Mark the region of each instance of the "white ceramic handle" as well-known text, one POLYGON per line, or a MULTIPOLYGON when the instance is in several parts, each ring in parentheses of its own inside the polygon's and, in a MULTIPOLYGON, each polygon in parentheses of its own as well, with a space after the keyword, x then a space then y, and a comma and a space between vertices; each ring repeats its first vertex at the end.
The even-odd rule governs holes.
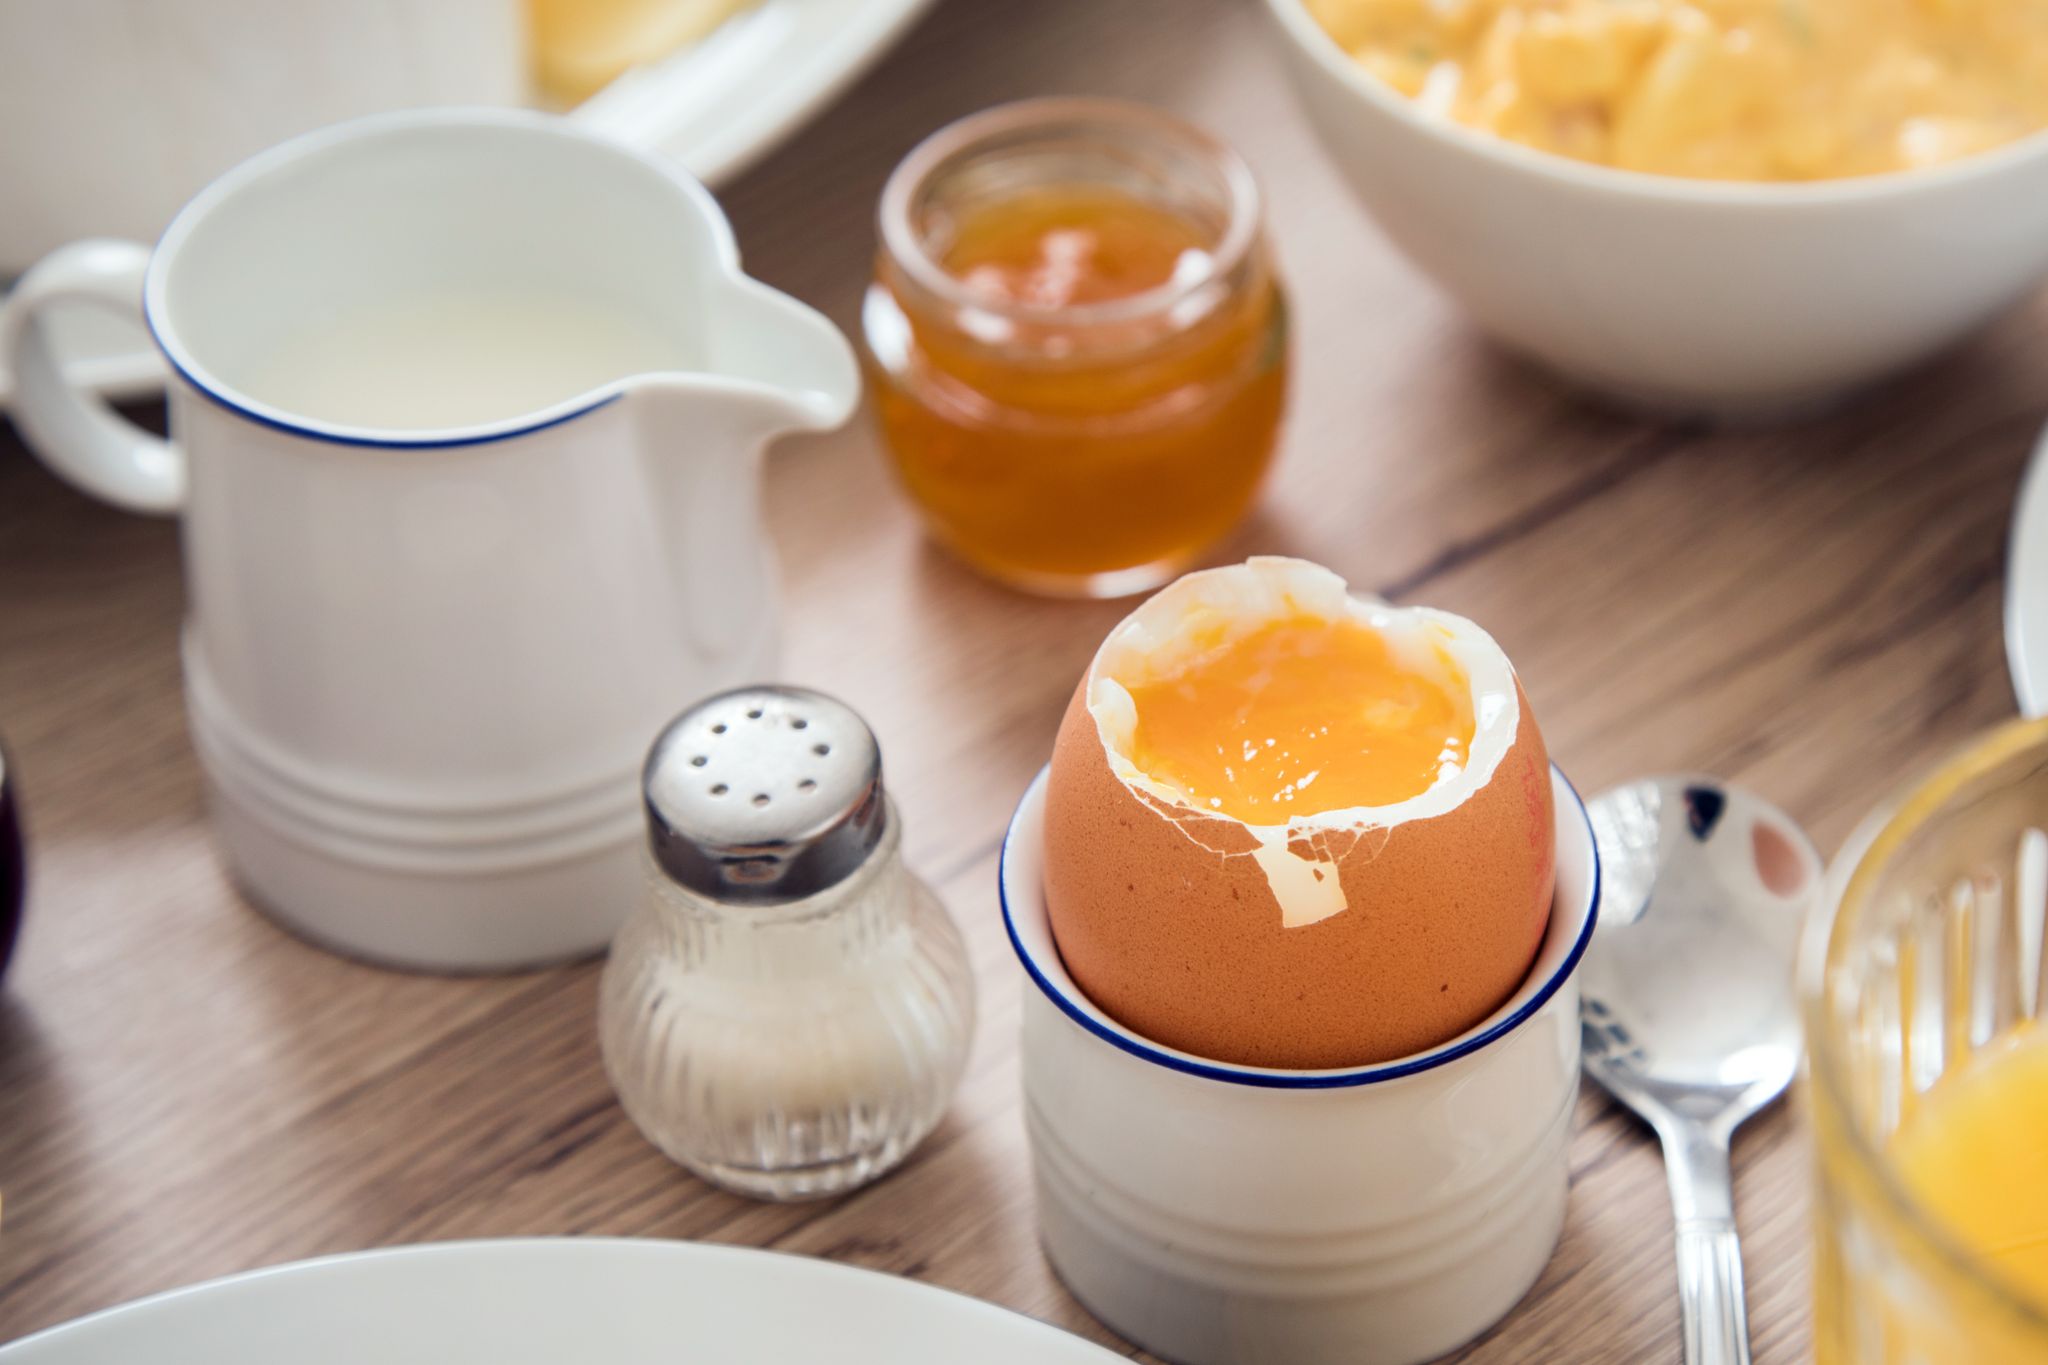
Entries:
POLYGON ((142 322, 142 287, 150 254, 148 248, 124 241, 97 239, 70 244, 46 256, 19 279, 0 314, 0 352, 14 376, 13 416, 35 451, 52 470, 83 491, 130 511, 172 514, 183 503, 186 463, 173 444, 124 420, 103 402, 69 383, 57 361, 41 312, 52 303, 78 301, 93 303, 142 322))

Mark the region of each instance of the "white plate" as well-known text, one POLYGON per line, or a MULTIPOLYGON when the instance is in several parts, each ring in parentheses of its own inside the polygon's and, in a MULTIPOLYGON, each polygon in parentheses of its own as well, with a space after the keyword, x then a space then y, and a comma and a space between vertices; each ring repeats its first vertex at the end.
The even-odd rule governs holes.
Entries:
MULTIPOLYGON (((627 73, 576 110, 573 116, 592 121, 629 141, 664 152, 715 189, 772 151, 841 92, 898 39, 932 0, 767 0, 731 19, 707 37, 659 61, 627 73)), ((161 359, 140 329, 121 319, 75 310, 53 320, 53 340, 67 370, 82 384, 114 398, 142 397, 161 389, 165 377, 161 359)), ((0 365, 0 410, 11 400, 12 375, 0 365)))
POLYGON ((2005 634, 2008 663, 2021 713, 2032 718, 2048 714, 2048 432, 2043 433, 2021 484, 2008 551, 2005 606, 2005 634))
POLYGON ((148 1298, 0 1347, 4 1365, 504 1365, 741 1365, 965 1365, 1104 1365, 1122 1358, 1052 1327, 964 1296, 870 1271, 788 1255, 680 1242, 566 1238, 440 1243, 327 1258, 262 1270, 148 1298))

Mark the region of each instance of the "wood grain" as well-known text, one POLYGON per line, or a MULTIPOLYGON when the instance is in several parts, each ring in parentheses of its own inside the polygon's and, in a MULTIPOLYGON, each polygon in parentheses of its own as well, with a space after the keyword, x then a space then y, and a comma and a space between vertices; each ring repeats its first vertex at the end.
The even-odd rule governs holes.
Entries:
MULTIPOLYGON (((966 928, 983 988, 983 1015, 968 1079, 949 1120, 909 1167, 872 1189, 822 1206, 756 1206, 701 1186, 647 1148, 611 1100, 594 1051, 594 968, 452 982, 378 972, 306 948, 249 911, 228 884, 209 836, 181 710, 175 637, 182 604, 174 527, 89 504, 0 438, 0 721, 24 792, 34 861, 30 925, 0 1006, 0 1340, 143 1293, 283 1259, 428 1238, 601 1232, 747 1243, 848 1260, 963 1290, 1112 1342, 1057 1286, 1038 1251, 1017 1100, 1018 976, 994 916, 994 847, 1012 803, 1046 754, 1066 693, 1120 607, 1027 601, 973 579, 923 543, 864 425, 775 452, 767 501, 787 580, 788 677, 842 694, 876 725, 909 830, 908 850, 966 928)), ((1218 557, 1284 551, 1328 562, 1361 586, 1471 614, 1493 630, 1517 662, 1554 753, 1586 793, 1647 770, 1710 769, 1768 793, 1832 848, 1884 790, 2011 707, 1998 630, 2005 525, 2021 467, 2048 401, 2048 309, 2030 304, 1954 355, 1822 420, 1750 434, 1661 428, 1609 413, 1492 351, 1389 250, 1328 171, 1289 102, 1261 15, 1243 0, 957 0, 940 8, 829 116, 724 195, 751 270, 852 326, 872 251, 871 210, 885 174, 917 138, 948 119, 1003 99, 1044 92, 1122 93, 1192 114, 1244 150, 1262 177, 1298 320, 1298 374, 1284 459, 1258 515, 1218 557)), ((1457 1358, 1475 1362, 1675 1361, 1677 1322, 1661 1167, 1645 1132, 1590 1091, 1580 1102, 1569 1230, 1544 1278, 1512 1318, 1457 1358)), ((1736 1159, 1757 1360, 1786 1363, 1808 1354, 1804 1161, 1793 1116, 1780 1107, 1742 1133, 1736 1159)))

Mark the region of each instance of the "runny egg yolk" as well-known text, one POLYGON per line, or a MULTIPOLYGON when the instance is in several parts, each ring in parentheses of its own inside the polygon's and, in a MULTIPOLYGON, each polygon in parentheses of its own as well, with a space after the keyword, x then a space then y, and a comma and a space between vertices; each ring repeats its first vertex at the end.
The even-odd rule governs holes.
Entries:
POLYGON ((1425 670, 1397 657, 1379 632, 1360 622, 1294 616, 1274 620, 1197 654, 1179 669, 1127 687, 1137 710, 1130 759, 1145 774, 1182 792, 1194 806, 1256 825, 1277 825, 1299 816, 1355 807, 1381 807, 1412 799, 1465 767, 1475 730, 1469 683, 1448 652, 1436 644, 1432 668, 1425 670))

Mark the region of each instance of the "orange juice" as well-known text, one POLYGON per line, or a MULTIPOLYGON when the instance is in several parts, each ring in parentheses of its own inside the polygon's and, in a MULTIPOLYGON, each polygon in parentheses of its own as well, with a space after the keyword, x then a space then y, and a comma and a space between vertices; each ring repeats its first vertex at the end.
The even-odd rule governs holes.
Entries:
POLYGON ((2048 1311, 2048 1031, 2026 1023, 1952 1064, 1925 1094, 1902 1096, 1905 1112, 1882 1148, 1882 1162, 1912 1208, 1901 1207, 1856 1171, 1842 1132, 1824 1103, 1817 1108, 1816 1137, 1824 1174, 1816 1265, 1816 1359, 1819 1365, 2033 1365, 2047 1358, 2041 1320, 2048 1311))
POLYGON ((1807 1050, 1803 1105, 1814 1146, 1814 1350, 1818 1365, 2039 1365, 2048 1359, 2048 1037, 2040 982, 2042 879, 2048 868, 2048 719, 2030 719, 1991 729, 1888 799, 1851 838, 1831 875, 1832 896, 1815 907, 1806 927, 1799 968, 1807 1050))
POLYGON ((1891 1156, 1907 1190, 1957 1243, 1983 1260, 2007 1285, 2048 1310, 2048 1032, 2026 1025, 1986 1047, 1938 1081, 1891 1139, 1891 1156))

